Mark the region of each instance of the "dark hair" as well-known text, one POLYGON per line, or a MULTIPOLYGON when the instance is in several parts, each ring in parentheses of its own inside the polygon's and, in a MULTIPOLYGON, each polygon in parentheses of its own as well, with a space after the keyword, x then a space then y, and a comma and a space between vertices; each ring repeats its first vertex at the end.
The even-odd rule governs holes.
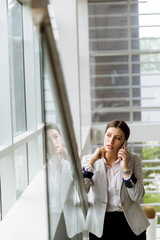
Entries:
POLYGON ((59 128, 56 124, 52 123, 48 123, 50 122, 46 123, 45 129, 48 130, 53 129, 57 130, 60 135, 61 135, 60 129, 59 128))
POLYGON ((125 140, 127 141, 130 135, 130 130, 127 124, 124 120, 119 120, 115 119, 117 120, 113 120, 107 124, 105 131, 106 134, 107 129, 111 128, 109 127, 114 127, 119 128, 124 132, 125 136, 125 140))

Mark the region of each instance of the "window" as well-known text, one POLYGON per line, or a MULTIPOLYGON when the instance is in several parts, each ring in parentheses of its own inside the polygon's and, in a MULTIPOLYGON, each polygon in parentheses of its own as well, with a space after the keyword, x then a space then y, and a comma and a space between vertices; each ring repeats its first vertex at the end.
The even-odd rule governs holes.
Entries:
POLYGON ((91 97, 93 132, 92 131, 93 152, 99 146, 103 145, 103 131, 108 121, 115 119, 123 119, 128 122, 131 128, 131 137, 128 144, 128 149, 137 153, 142 157, 142 162, 145 188, 146 192, 144 199, 144 204, 148 205, 152 205, 156 207, 159 225, 160 221, 160 204, 159 200, 160 192, 160 181, 159 176, 160 170, 159 165, 160 159, 159 150, 160 136, 159 138, 160 120, 160 50, 159 46, 160 42, 160 28, 159 24, 160 12, 160 6, 159 2, 155 0, 141 1, 124 0, 120 1, 103 0, 105 1, 88 0, 89 12, 89 31, 90 53, 90 63, 91 97), (100 128, 104 125, 103 130, 100 128))
POLYGON ((10 73, 11 79, 12 98, 13 124, 13 131, 14 136, 18 135, 26 130, 25 99, 25 94, 24 87, 25 89, 24 68, 24 62, 23 35, 23 29, 22 22, 23 24, 22 11, 22 7, 20 3, 18 1, 14 0, 9 0, 8 3, 8 10, 9 28, 9 32, 10 54, 10 63, 11 75, 10 73))
POLYGON ((160 121, 160 70, 159 66, 160 60, 160 51, 159 47, 160 41, 160 28, 158 19, 160 16, 160 5, 155 1, 124 1, 111 1, 107 0, 102 2, 96 1, 89 1, 89 30, 90 52, 91 93, 92 115, 92 122, 105 122, 117 118, 123 119, 130 122, 156 122, 160 121))
POLYGON ((0 98, 1 120, 0 128, 1 133, 0 140, 0 190, 1 188, 0 201, 1 219, 3 218, 33 179, 44 164, 44 151, 42 115, 43 111, 42 105, 41 82, 41 51, 36 30, 34 26, 30 9, 28 5, 22 5, 19 1, 13 0, 1 1, 0 16, 1 35, 0 42, 0 50, 3 57, 0 61, 1 68, 0 77, 1 88, 0 89, 0 98))

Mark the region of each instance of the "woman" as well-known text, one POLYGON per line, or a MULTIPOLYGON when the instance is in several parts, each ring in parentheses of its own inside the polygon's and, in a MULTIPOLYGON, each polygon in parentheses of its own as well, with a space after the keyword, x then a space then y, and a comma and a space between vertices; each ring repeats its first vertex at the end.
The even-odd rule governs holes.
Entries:
POLYGON ((96 149, 96 151, 91 155, 84 156, 82 160, 84 178, 89 200, 89 207, 86 220, 87 224, 87 228, 90 233, 90 240, 100 239, 102 240, 106 239, 115 240, 119 239, 128 240, 146 240, 146 228, 150 225, 141 207, 140 202, 144 195, 144 187, 143 182, 141 161, 140 156, 134 153, 130 153, 127 151, 126 144, 130 134, 130 130, 127 124, 122 120, 114 120, 109 122, 105 131, 104 142, 104 146, 96 149))

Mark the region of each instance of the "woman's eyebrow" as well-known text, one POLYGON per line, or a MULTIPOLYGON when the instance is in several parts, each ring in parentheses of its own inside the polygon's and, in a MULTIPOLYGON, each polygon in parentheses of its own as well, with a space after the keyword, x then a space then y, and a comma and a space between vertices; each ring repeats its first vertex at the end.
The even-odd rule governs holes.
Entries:
MULTIPOLYGON (((123 136, 119 134, 114 135, 117 136, 118 136, 122 138, 123 136)), ((106 133, 113 134, 111 132, 107 131, 106 133)))

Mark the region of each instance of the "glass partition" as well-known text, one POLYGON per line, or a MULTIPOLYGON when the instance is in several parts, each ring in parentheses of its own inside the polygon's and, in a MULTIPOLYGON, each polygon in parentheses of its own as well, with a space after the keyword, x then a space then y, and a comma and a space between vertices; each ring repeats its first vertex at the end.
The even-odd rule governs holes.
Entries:
MULTIPOLYGON (((45 139, 45 151, 47 174, 48 207, 49 232, 51 240, 68 239, 82 239, 82 233, 85 229, 85 219, 87 208, 87 195, 85 189, 82 173, 80 159, 78 152, 78 149, 74 133, 69 105, 59 58, 48 14, 47 8, 41 12, 46 14, 46 15, 41 24, 40 38, 42 43, 42 65, 43 79, 42 83, 43 87, 44 113, 45 139)), ((36 23, 36 12, 34 16, 34 6, 33 8, 33 15, 36 23)), ((41 6, 35 6, 39 8, 41 6)))
MULTIPOLYGON (((58 240, 61 239, 82 239, 82 232, 85 228, 85 207, 81 195, 81 191, 79 185, 79 178, 77 174, 76 168, 74 161, 80 161, 79 156, 77 159, 73 159, 73 154, 72 152, 70 138, 67 133, 66 128, 65 118, 62 104, 59 98, 58 92, 56 84, 56 80, 52 67, 53 67, 50 63, 47 47, 45 43, 45 36, 43 36, 43 69, 44 91, 44 105, 45 113, 44 111, 45 123, 46 147, 47 170, 48 192, 49 213, 49 217, 50 239, 58 240)), ((77 145, 76 144, 74 147, 77 152, 77 145)), ((72 122, 69 123, 72 125, 72 122)))

